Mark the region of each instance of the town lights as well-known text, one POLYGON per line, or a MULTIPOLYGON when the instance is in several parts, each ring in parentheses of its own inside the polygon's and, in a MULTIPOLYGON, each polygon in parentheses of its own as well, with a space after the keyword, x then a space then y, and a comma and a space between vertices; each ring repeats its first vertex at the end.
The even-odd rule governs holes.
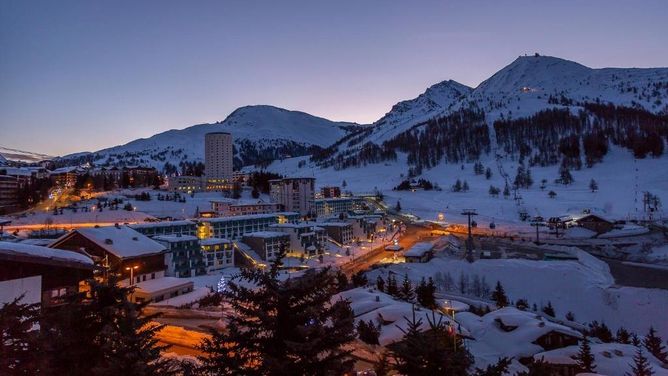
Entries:
POLYGON ((130 271, 130 281, 129 285, 131 285, 133 284, 134 270, 136 270, 140 267, 137 265, 131 267, 127 267, 124 269, 130 271))

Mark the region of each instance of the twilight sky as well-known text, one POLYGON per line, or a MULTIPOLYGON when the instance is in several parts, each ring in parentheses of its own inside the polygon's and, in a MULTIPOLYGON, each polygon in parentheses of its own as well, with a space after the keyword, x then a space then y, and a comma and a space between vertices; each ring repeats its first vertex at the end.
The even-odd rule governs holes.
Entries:
POLYGON ((415 97, 432 84, 449 78, 474 87, 522 54, 535 52, 570 59, 591 67, 668 67, 668 1, 457 1, 390 1, 386 0, 316 1, 63 1, 3 0, 0 4, 0 146, 58 155, 113 146, 166 130, 223 119, 237 107, 252 104, 270 104, 336 120, 374 122, 396 102, 415 97))

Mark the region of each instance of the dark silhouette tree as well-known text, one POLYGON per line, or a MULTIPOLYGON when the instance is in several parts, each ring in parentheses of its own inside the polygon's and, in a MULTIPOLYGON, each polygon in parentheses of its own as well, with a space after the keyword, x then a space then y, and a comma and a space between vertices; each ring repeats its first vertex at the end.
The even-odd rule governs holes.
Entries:
POLYGON ((309 270, 301 277, 279 280, 279 269, 284 255, 282 252, 267 270, 242 269, 238 279, 254 285, 249 287, 234 280, 230 281, 224 294, 224 302, 230 306, 226 332, 213 330, 211 339, 205 339, 199 347, 207 355, 200 357, 203 373, 209 375, 317 375, 342 374, 351 371, 353 362, 350 354, 351 350, 342 348, 355 338, 353 315, 348 302, 343 300, 333 301, 333 296, 337 290, 337 280, 335 274, 328 268, 309 270))
POLYGON ((471 355, 462 344, 460 337, 453 338, 453 333, 450 326, 446 325, 441 315, 437 320, 432 310, 431 318, 427 315, 428 327, 426 331, 421 331, 422 319, 417 319, 414 310, 412 319, 404 318, 408 321, 407 330, 401 329, 404 335, 402 340, 388 346, 396 363, 394 368, 401 374, 408 375, 440 375, 463 376, 469 374, 469 369, 473 363, 473 359, 471 355))
POLYGON ((591 351, 589 340, 586 335, 583 340, 580 344, 579 352, 572 357, 576 362, 577 367, 579 372, 594 373, 596 368, 595 363, 595 358, 591 351))
POLYGON ((509 305, 509 302, 504 289, 499 280, 497 283, 495 289, 492 294, 492 299, 496 304, 500 309, 509 305))

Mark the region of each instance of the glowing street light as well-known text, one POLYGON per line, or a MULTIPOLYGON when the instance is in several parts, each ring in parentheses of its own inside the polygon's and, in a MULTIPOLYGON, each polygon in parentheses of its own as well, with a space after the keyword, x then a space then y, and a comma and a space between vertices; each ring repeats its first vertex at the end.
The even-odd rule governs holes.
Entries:
POLYGON ((140 267, 137 265, 131 267, 127 267, 124 269, 130 271, 130 284, 128 285, 133 285, 133 280, 134 270, 136 270, 140 267))

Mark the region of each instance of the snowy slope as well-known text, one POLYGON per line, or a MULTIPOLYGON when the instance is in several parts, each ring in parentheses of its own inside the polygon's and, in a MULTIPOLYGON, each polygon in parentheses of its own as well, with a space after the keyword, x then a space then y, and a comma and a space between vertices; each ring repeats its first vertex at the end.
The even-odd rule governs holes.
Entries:
POLYGON ((428 88, 424 93, 413 99, 402 101, 394 105, 391 110, 380 119, 374 123, 374 131, 368 139, 375 143, 380 143, 385 140, 393 137, 414 125, 432 118, 438 114, 448 110, 466 96, 474 89, 452 80, 447 80, 436 84, 428 88))
POLYGON ((627 106, 640 106, 651 112, 659 112, 668 109, 668 68, 639 69, 635 68, 613 68, 593 69, 569 60, 546 56, 522 56, 480 84, 460 105, 464 105, 471 101, 475 102, 493 119, 503 114, 514 118, 531 115, 543 109, 558 106, 547 102, 550 96, 560 99, 562 95, 567 99, 573 100, 575 105, 579 102, 594 102, 598 101, 627 106), (657 90, 652 84, 663 84, 657 90))
POLYGON ((98 151, 96 159, 99 163, 110 159, 111 164, 121 160, 131 164, 147 164, 161 168, 166 161, 177 165, 180 160, 197 161, 203 160, 204 144, 204 135, 209 132, 231 132, 238 150, 243 142, 259 150, 286 146, 293 149, 296 144, 305 147, 315 146, 326 147, 353 130, 361 126, 355 123, 335 122, 296 111, 291 111, 271 106, 243 106, 230 114, 224 121, 212 124, 199 124, 180 130, 170 130, 145 139, 138 139, 127 144, 98 151))
POLYGON ((21 162, 31 163, 38 162, 43 160, 52 159, 53 157, 48 155, 27 151, 19 150, 2 146, 0 146, 0 165, 6 164, 8 161, 21 162))
POLYGON ((654 113, 668 113, 668 68, 611 68, 593 69, 572 61, 550 56, 521 56, 473 89, 451 80, 438 83, 417 98, 397 103, 392 110, 374 124, 373 131, 356 145, 362 145, 369 141, 378 145, 429 119, 446 116, 456 110, 473 106, 485 112, 487 121, 490 126, 499 118, 516 118, 530 116, 539 111, 551 108, 570 108, 575 114, 584 102, 599 102, 641 108, 654 113))

